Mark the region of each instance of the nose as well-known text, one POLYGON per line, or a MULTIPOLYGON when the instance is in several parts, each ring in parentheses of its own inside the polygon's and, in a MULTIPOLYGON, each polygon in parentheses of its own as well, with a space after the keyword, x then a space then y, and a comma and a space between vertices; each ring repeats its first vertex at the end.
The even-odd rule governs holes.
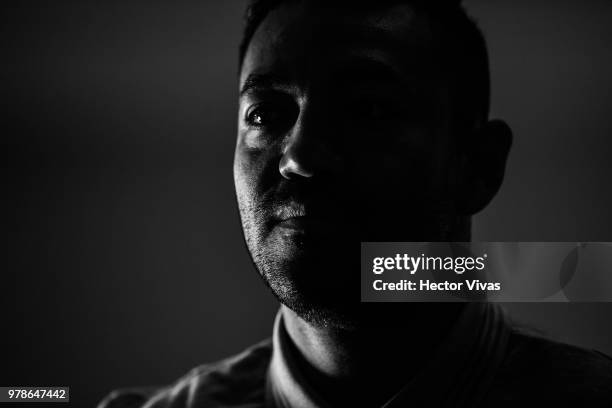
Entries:
POLYGON ((295 124, 286 138, 282 150, 282 154, 279 165, 279 172, 285 179, 308 178, 329 172, 334 165, 338 160, 332 152, 331 146, 329 138, 324 135, 324 130, 319 127, 306 112, 302 112, 295 124))
POLYGON ((297 177, 310 178, 314 176, 315 172, 314 158, 313 157, 315 153, 311 150, 315 149, 312 142, 304 139, 306 138, 297 132, 293 132, 288 137, 283 149, 283 153, 279 165, 280 174, 287 179, 292 179, 297 177))

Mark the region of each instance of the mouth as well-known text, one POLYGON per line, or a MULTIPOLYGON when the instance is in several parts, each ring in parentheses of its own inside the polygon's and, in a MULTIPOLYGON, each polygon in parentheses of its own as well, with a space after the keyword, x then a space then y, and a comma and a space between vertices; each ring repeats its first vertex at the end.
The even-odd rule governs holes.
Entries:
POLYGON ((336 228, 339 220, 329 217, 329 214, 316 210, 310 206, 307 210, 305 205, 301 203, 291 202, 286 206, 278 207, 274 213, 273 220, 273 226, 291 235, 299 234, 316 236, 328 234, 330 230, 336 228))
POLYGON ((300 231, 305 231, 310 223, 308 216, 293 216, 288 218, 280 220, 277 224, 278 227, 289 230, 300 231))
POLYGON ((297 234, 302 235, 309 235, 326 229, 324 223, 319 214, 316 216, 311 207, 308 211, 304 204, 293 201, 278 208, 275 212, 275 226, 286 234, 293 235, 297 234))

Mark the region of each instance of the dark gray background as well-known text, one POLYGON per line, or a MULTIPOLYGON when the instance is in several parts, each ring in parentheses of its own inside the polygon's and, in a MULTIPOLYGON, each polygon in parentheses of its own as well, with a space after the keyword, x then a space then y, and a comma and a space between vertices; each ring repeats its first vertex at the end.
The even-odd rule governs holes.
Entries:
MULTIPOLYGON (((0 40, 2 47, 2 184, 8 205, 4 213, 2 324, 2 356, 0 385, 69 385, 74 406, 90 406, 115 387, 168 383, 197 364, 221 358, 269 335, 276 304, 252 269, 243 243, 235 205, 231 170, 235 130, 237 46, 241 27, 242 1, 156 2, 110 2, 95 4, 74 1, 4 6, 0 40)), ((612 81, 612 1, 503 1, 475 0, 466 2, 488 37, 492 64, 493 115, 506 118, 514 129, 516 138, 504 187, 490 207, 475 219, 475 239, 509 241, 612 241, 612 195, 610 184, 612 81)), ((511 305, 513 315, 561 339, 612 353, 612 304, 511 305)))

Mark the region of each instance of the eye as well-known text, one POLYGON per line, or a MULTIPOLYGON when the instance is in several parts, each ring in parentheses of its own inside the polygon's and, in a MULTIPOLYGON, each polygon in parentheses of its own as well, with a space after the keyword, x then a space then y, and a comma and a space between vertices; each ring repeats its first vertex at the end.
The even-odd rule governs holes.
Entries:
POLYGON ((367 98, 356 100, 350 106, 349 117, 358 123, 376 126, 387 124, 399 123, 415 125, 427 122, 431 114, 430 109, 427 103, 415 98, 404 97, 402 98, 367 98))
POLYGON ((245 121, 251 126, 256 126, 258 127, 263 125, 264 123, 264 117, 265 113, 264 110, 260 107, 255 106, 248 110, 246 115, 246 119, 245 121))
POLYGON ((370 120, 379 120, 384 119, 389 112, 383 104, 375 102, 368 102, 370 103, 365 103, 360 106, 358 110, 359 114, 363 117, 370 120))
POLYGON ((253 105, 247 110, 245 116, 245 122, 250 126, 258 128, 267 128, 275 130, 282 129, 291 126, 291 125, 295 119, 296 113, 294 108, 285 104, 269 102, 264 102, 253 105))
POLYGON ((363 100, 356 103, 353 108, 353 114, 359 121, 378 121, 389 120, 397 117, 398 113, 397 107, 393 104, 386 101, 372 100, 363 100))

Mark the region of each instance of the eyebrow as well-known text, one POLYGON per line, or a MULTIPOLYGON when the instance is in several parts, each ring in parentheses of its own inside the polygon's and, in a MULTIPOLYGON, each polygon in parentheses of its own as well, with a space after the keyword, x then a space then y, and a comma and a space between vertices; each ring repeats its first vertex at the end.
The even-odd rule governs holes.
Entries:
MULTIPOLYGON (((387 81, 392 80, 399 81, 399 73, 390 65, 376 59, 360 57, 352 57, 344 61, 343 66, 329 72, 332 83, 338 84, 356 83, 371 79, 383 80, 387 81)), ((262 74, 253 73, 248 75, 241 88, 239 94, 241 97, 247 94, 259 91, 281 90, 287 90, 294 87, 289 80, 285 77, 270 73, 262 74)))
POLYGON ((289 88, 289 81, 285 78, 277 75, 271 74, 249 74, 245 81, 240 90, 240 96, 256 91, 264 90, 277 89, 285 89, 289 88))
POLYGON ((374 58, 357 56, 347 59, 341 68, 333 70, 331 73, 332 82, 338 84, 349 83, 356 83, 373 80, 389 82, 390 81, 399 82, 401 76, 397 69, 392 65, 374 58))

